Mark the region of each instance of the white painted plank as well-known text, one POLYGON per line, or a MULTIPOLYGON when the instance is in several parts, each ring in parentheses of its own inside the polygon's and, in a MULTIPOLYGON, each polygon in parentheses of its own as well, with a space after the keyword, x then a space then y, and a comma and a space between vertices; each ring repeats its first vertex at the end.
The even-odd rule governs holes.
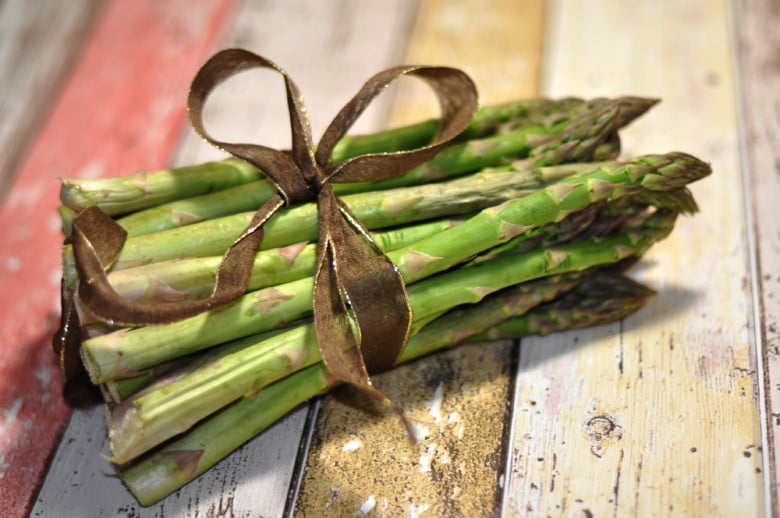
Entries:
MULTIPOLYGON (((283 512, 306 412, 303 408, 269 431, 247 444, 221 464, 176 494, 149 508, 140 508, 97 452, 107 453, 102 413, 98 410, 76 414, 68 426, 33 510, 32 516, 89 516, 198 516, 202 515, 259 516, 279 516, 283 512)), ((312 120, 315 138, 329 121, 370 75, 398 62, 415 4, 404 0, 370 4, 354 0, 338 3, 299 0, 287 2, 246 3, 236 17, 235 25, 225 42, 225 47, 239 46, 261 54, 275 61, 289 72, 303 92, 312 120)), ((257 84, 248 72, 246 80, 240 76, 220 86, 207 110, 207 129, 218 138, 247 141, 282 147, 288 147, 287 120, 283 90, 277 78, 259 72, 257 84)), ((179 164, 191 164, 222 156, 188 130, 175 161, 179 164)), ((355 131, 365 131, 378 125, 382 117, 381 106, 370 110, 356 125, 355 131)))
POLYGON ((634 273, 660 293, 645 309, 621 324, 536 340, 523 341, 516 388, 514 432, 505 505, 506 514, 519 515, 717 516, 760 515, 763 501, 760 422, 756 387, 755 354, 750 331, 750 286, 738 140, 729 2, 704 0, 685 2, 651 0, 626 2, 616 0, 597 3, 548 2, 548 35, 541 93, 552 96, 643 95, 662 98, 663 103, 624 133, 624 155, 684 150, 711 162, 715 174, 692 187, 702 209, 697 216, 680 220, 672 236, 652 249, 634 273))
POLYGON ((142 508, 118 478, 113 466, 101 456, 110 454, 103 410, 96 408, 89 411, 77 411, 73 413, 44 483, 31 512, 30 517, 112 517, 229 516, 281 516, 298 445, 297 440, 307 412, 305 407, 289 415, 248 446, 240 449, 184 489, 172 495, 158 504, 147 508, 142 508))

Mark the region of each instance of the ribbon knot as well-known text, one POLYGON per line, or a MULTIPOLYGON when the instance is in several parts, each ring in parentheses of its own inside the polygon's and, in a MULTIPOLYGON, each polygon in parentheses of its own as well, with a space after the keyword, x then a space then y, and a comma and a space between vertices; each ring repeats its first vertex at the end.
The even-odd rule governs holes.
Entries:
POLYGON ((405 286, 398 270, 373 241, 368 231, 332 190, 330 183, 372 181, 396 176, 431 159, 448 142, 468 126, 478 105, 475 85, 463 71, 446 67, 406 66, 390 68, 371 77, 329 124, 315 150, 312 141, 310 127, 300 92, 288 74, 272 61, 242 49, 228 49, 213 56, 195 75, 187 101, 192 127, 209 143, 253 164, 276 185, 277 191, 257 212, 223 257, 212 293, 204 299, 147 305, 126 300, 116 293, 108 282, 105 272, 114 264, 125 239, 124 231, 97 207, 87 208, 74 219, 72 235, 74 254, 81 281, 78 296, 98 317, 128 325, 163 323, 181 319, 233 301, 246 292, 256 251, 263 237, 263 224, 285 205, 316 200, 319 212, 318 260, 314 278, 313 309, 316 333, 323 360, 331 374, 388 405, 390 401, 372 387, 368 373, 392 368, 408 338, 412 317, 405 286), (225 79, 240 72, 256 67, 273 69, 284 77, 292 139, 291 149, 284 152, 261 145, 221 142, 208 135, 202 120, 203 107, 210 92, 225 79), (332 149, 377 95, 400 77, 407 75, 419 77, 430 85, 438 97, 442 113, 438 131, 431 144, 408 151, 363 155, 331 163, 332 149))

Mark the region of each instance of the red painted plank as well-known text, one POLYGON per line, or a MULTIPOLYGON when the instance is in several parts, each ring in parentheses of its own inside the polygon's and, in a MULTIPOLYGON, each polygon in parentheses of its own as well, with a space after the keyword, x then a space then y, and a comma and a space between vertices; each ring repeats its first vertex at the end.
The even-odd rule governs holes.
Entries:
POLYGON ((154 0, 115 0, 106 6, 81 56, 43 128, 0 211, 0 287, 0 330, 3 350, 0 360, 0 500, 4 516, 25 514, 69 410, 60 401, 59 374, 49 343, 58 318, 59 251, 61 240, 56 212, 59 176, 109 175, 162 167, 169 161, 185 120, 185 103, 188 84, 200 64, 213 52, 236 7, 237 0, 177 0, 162 2, 154 0))

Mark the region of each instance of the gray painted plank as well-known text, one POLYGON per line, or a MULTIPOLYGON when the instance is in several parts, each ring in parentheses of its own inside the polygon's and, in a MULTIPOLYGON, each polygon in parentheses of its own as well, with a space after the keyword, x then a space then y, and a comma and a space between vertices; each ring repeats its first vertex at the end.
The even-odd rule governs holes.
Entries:
POLYGON ((26 154, 27 145, 44 119, 57 94, 58 88, 72 60, 79 51, 81 43, 97 10, 98 0, 85 0, 34 2, 23 0, 6 0, 0 3, 0 150, 0 197, 2 199, 17 167, 26 154))

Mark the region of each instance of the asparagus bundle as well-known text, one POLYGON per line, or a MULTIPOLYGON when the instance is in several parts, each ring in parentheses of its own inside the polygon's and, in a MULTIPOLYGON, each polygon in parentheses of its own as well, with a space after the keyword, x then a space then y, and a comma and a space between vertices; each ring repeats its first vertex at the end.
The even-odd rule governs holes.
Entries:
MULTIPOLYGON (((615 99, 535 99, 481 108, 466 131, 429 162, 393 179, 333 186, 397 267, 408 289, 413 318, 411 335, 398 364, 461 343, 542 334, 617 320, 640 308, 653 292, 625 277, 624 269, 672 230, 677 215, 697 210, 686 184, 710 174, 709 166, 687 154, 648 155, 619 161, 619 130, 651 107, 656 100, 627 97, 615 99)), ((129 328, 101 321, 76 299, 81 329, 81 359, 92 383, 101 389, 108 411, 112 458, 126 484, 142 504, 151 504, 185 484, 298 405, 339 383, 324 367, 311 320, 317 210, 314 204, 299 204, 286 209, 266 223, 262 249, 257 252, 247 293, 233 303, 172 323, 129 328)), ((258 171, 241 160, 234 160, 99 180, 63 180, 61 195, 63 230, 67 237, 73 212, 95 204, 111 215, 130 235, 108 277, 119 295, 149 304, 199 298, 211 290, 223 252, 252 218, 252 211, 274 194, 274 186, 258 171)), ((334 159, 400 150, 429 143, 436 129, 435 120, 369 135, 344 137, 335 148, 334 159)), ((63 247, 63 287, 74 294, 80 281, 69 244, 63 247)))

